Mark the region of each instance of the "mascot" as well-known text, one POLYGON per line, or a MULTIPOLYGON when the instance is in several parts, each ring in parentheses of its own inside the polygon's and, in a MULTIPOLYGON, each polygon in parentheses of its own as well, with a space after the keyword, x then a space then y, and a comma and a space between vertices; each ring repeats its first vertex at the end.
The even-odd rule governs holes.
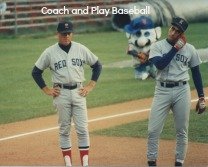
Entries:
POLYGON ((135 78, 137 79, 144 80, 148 78, 149 77, 155 78, 156 73, 156 69, 154 65, 150 62, 148 60, 149 55, 150 45, 158 40, 161 36, 161 27, 154 27, 153 21, 149 18, 145 16, 141 16, 132 20, 129 24, 124 27, 124 31, 126 32, 126 36, 128 39, 128 47, 127 54, 132 56, 133 60, 133 64, 135 71, 135 78))

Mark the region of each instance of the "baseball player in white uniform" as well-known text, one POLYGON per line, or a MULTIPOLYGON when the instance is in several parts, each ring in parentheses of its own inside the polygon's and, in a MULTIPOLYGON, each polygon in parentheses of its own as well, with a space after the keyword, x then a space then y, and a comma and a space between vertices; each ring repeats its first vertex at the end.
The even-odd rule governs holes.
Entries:
POLYGON ((72 161, 71 148, 72 146, 70 136, 70 131, 72 123, 72 118, 74 123, 77 134, 78 140, 78 144, 80 152, 81 162, 82 166, 88 166, 88 157, 90 142, 89 138, 88 125, 87 110, 86 101, 86 97, 90 91, 92 91, 95 86, 101 72, 102 66, 97 57, 87 48, 83 45, 79 43, 72 41, 73 29, 73 23, 64 21, 59 23, 57 28, 58 42, 51 46, 46 49, 41 55, 35 64, 32 73, 34 79, 38 85, 46 95, 53 96, 53 103, 58 112, 59 117, 58 121, 59 127, 60 147, 62 151, 66 166, 72 166, 72 161), (45 83, 42 74, 46 68, 50 68, 52 75, 53 88, 49 88, 45 83), (85 85, 82 84, 85 80, 84 73, 84 66, 85 64, 89 65, 92 69, 92 75, 91 79, 89 83, 85 85))
POLYGON ((150 49, 149 61, 150 61, 155 65, 157 69, 156 80, 155 92, 150 114, 149 116, 148 129, 147 157, 149 166, 155 166, 157 165, 159 138, 163 128, 165 120, 170 110, 172 110, 173 114, 176 132, 176 143, 175 162, 175 166, 182 166, 186 155, 188 142, 188 132, 191 96, 190 95, 190 87, 188 82, 189 78, 188 70, 191 69, 192 75, 193 80, 198 94, 199 99, 197 103, 196 109, 199 114, 203 113, 206 107, 205 102, 202 80, 199 68, 201 61, 197 53, 195 48, 190 44, 186 42, 185 35, 184 33, 188 27, 188 23, 183 18, 175 17, 172 21, 170 29, 169 28, 167 39, 164 39, 153 44, 150 49))

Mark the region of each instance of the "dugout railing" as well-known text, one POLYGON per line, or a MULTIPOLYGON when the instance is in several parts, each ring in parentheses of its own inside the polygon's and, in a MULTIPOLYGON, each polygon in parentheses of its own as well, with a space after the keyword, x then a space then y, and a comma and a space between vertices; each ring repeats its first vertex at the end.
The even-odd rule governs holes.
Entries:
POLYGON ((106 24, 110 22, 111 18, 111 13, 106 16, 102 14, 71 14, 73 13, 65 14, 44 14, 40 11, 44 6, 48 9, 59 9, 65 7, 70 10, 76 8, 82 9, 87 7, 86 6, 92 7, 94 6, 98 6, 101 8, 108 9, 114 6, 122 4, 127 4, 131 2, 135 2, 137 0, 106 0, 102 1, 98 0, 82 0, 84 1, 78 0, 32 0, 5 0, 7 7, 5 12, 1 14, 0 19, 0 33, 9 32, 13 33, 17 35, 21 29, 33 28, 34 29, 43 28, 46 30, 50 26, 56 25, 58 21, 66 19, 70 19, 73 23, 82 25, 84 22, 83 26, 89 25, 93 25, 98 26, 106 24))

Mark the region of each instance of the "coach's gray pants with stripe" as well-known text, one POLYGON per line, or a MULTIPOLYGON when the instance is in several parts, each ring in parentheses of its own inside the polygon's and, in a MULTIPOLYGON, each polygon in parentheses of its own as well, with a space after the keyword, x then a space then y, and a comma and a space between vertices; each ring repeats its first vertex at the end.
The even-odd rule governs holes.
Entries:
MULTIPOLYGON (((172 88, 166 88, 161 86, 159 82, 158 81, 155 88, 155 92, 152 105, 151 110, 149 117, 148 128, 148 140, 147 159, 150 160, 156 160, 158 157, 158 149, 159 143, 158 145, 160 135, 162 131, 166 118, 169 113, 170 109, 173 113, 174 124, 175 122, 176 136, 176 149, 175 158, 177 159, 184 160, 186 155, 188 143, 188 134, 189 118, 191 102, 190 87, 188 83, 184 85, 177 86, 172 88)), ((167 150, 170 151, 171 153, 171 150, 167 150)))

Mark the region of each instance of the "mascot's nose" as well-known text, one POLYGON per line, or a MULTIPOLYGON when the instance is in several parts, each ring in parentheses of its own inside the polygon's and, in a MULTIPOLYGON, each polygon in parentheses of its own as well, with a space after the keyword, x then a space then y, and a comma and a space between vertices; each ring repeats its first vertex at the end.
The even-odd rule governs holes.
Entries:
POLYGON ((139 38, 141 39, 137 39, 135 42, 135 45, 138 47, 143 47, 151 44, 151 41, 149 39, 145 38, 139 38))

